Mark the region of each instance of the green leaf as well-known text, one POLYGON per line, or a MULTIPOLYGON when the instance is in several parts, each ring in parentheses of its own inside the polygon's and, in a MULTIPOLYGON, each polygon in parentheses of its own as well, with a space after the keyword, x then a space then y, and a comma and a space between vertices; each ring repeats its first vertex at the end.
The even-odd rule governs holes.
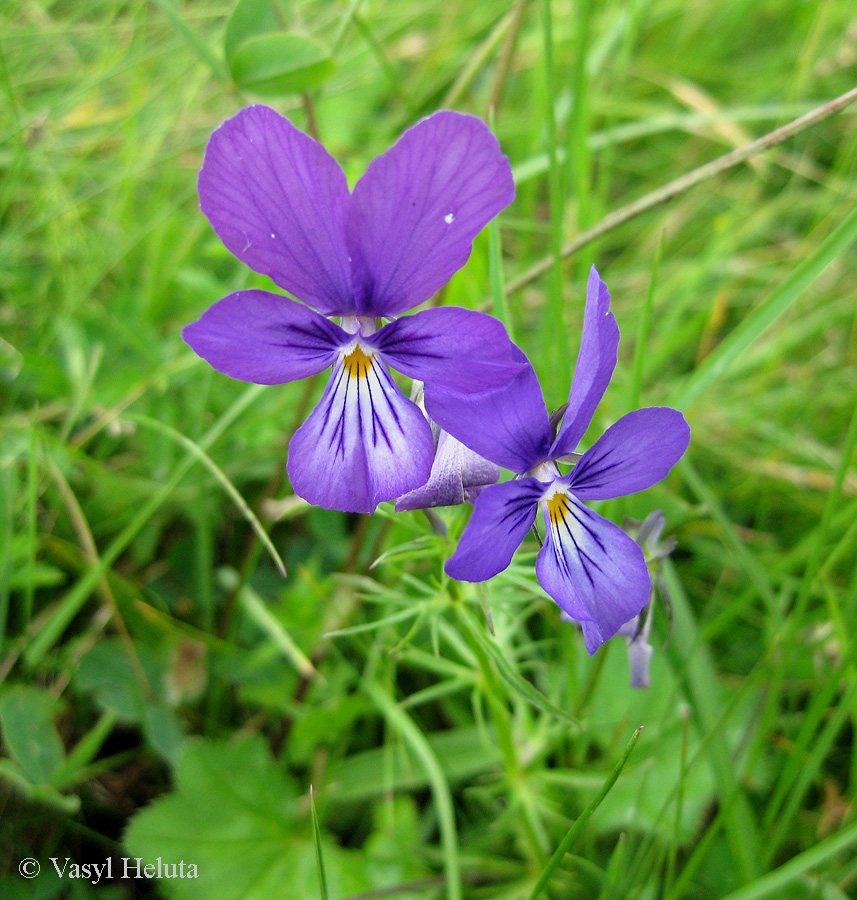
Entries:
POLYGON ((334 71, 335 65, 327 50, 320 44, 304 36, 284 33, 259 35, 242 43, 231 60, 231 71, 233 79, 238 87, 261 95, 277 96, 311 90, 323 83, 334 71))
POLYGON ((274 10, 272 0, 239 0, 227 23, 224 39, 224 51, 227 61, 231 65, 236 52, 241 44, 254 37, 279 31, 281 27, 274 10))
MULTIPOLYGON (((125 649, 118 640, 105 640, 95 646, 82 657, 75 676, 75 683, 79 690, 92 692, 101 707, 122 720, 140 724, 150 746, 167 761, 176 759, 183 740, 183 732, 174 712, 160 697, 151 695, 140 682, 141 676, 125 649)), ((138 657, 150 685, 155 689, 162 689, 163 669, 153 652, 143 645, 137 645, 138 657)))
POLYGON ((53 721, 55 702, 51 694, 33 687, 17 685, 7 690, 0 699, 0 722, 5 743, 11 755, 18 763, 29 780, 35 784, 49 784, 65 762, 64 748, 53 721))
MULTIPOLYGON (((175 775, 176 791, 158 799, 134 817, 124 839, 130 854, 152 864, 160 857, 164 865, 183 863, 196 866, 196 878, 172 878, 159 883, 164 895, 175 900, 197 900, 201 897, 216 897, 220 900, 278 900, 290 894, 287 886, 317 884, 316 846, 307 831, 306 821, 297 819, 297 790, 282 768, 272 759, 264 739, 256 735, 223 743, 197 739, 186 742, 175 775)), ((326 879, 330 895, 336 897, 367 890, 370 885, 364 863, 355 851, 344 851, 322 834, 318 839, 324 854, 326 879)))

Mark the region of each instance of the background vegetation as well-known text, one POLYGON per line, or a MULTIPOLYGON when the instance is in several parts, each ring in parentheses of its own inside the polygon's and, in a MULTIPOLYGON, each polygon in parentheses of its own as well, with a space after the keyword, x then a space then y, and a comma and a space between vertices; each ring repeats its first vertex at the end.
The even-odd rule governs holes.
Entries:
POLYGON ((210 131, 257 94, 236 90, 222 58, 230 2, 3 0, 0 42, 0 283, 2 424, 0 439, 0 895, 5 898, 335 898, 528 898, 575 821, 571 850, 538 891, 557 898, 845 898, 857 886, 854 729, 857 712, 857 472, 854 467, 857 331, 855 120, 851 109, 621 225, 524 284, 518 276, 606 214, 854 87, 857 38, 854 4, 837 0, 561 0, 503 5, 433 0, 275 2, 279 27, 314 37, 333 52, 337 69, 313 94, 269 101, 304 128, 311 110, 322 139, 353 179, 412 122, 442 106, 487 114, 515 170, 519 196, 437 301, 503 313, 540 374, 551 408, 566 399, 582 316, 586 270, 595 261, 611 289, 622 336, 619 367, 588 439, 635 405, 678 405, 694 428, 690 453, 661 487, 599 509, 617 521, 661 508, 679 545, 663 572, 674 604, 671 634, 663 604, 655 612, 651 688, 631 690, 622 640, 591 658, 534 579, 531 544, 483 591, 447 582, 441 570, 469 511, 443 512, 451 537, 437 537, 422 514, 351 516, 309 508, 292 495, 284 471, 287 442, 322 382, 257 389, 216 374, 182 343, 179 329, 230 290, 266 283, 228 255, 197 208, 196 175, 210 131), (51 873, 48 857, 103 862, 109 854, 196 863, 198 881, 75 883, 51 873), (282 579, 235 495, 248 503, 289 568, 282 579), (590 816, 592 804, 640 724, 645 728, 613 788, 590 816), (43 863, 38 879, 20 879, 17 861, 29 855, 43 863), (327 878, 319 883, 315 835, 327 878))

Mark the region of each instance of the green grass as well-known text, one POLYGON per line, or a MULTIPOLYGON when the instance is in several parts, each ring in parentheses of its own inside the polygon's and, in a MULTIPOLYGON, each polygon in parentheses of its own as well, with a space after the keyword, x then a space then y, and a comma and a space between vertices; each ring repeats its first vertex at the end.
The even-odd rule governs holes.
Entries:
MULTIPOLYGON (((357 517, 311 508, 293 496, 284 470, 288 439, 322 390, 323 381, 255 389, 215 373, 181 342, 180 328, 229 291, 265 282, 228 255, 197 208, 196 176, 210 131, 248 101, 228 82, 221 49, 230 3, 6 0, 0 44, 0 745, 0 896, 31 896, 16 866, 27 855, 41 860, 40 897, 70 889, 46 865, 50 856, 86 861, 171 852, 205 869, 207 898, 376 898, 780 898, 845 898, 855 891, 857 536, 857 278, 854 267, 857 142, 853 107, 605 232, 565 259, 561 247, 613 211, 853 88, 857 41, 849 3, 645 0, 514 4, 306 2, 280 5, 284 23, 337 48, 338 71, 311 99, 320 134, 353 181, 405 126, 447 103, 482 116, 493 96, 492 125, 519 178, 517 200, 477 242, 472 258, 441 295, 441 302, 495 311, 532 359, 553 409, 565 400, 579 337, 586 272, 594 261, 609 285, 622 336, 618 369, 586 440, 637 405, 679 405, 694 429, 690 452, 662 485, 599 508, 617 521, 661 508, 678 546, 665 570, 674 622, 657 606, 651 688, 631 690, 620 639, 591 658, 534 579, 532 541, 485 590, 448 581, 441 570, 468 511, 442 511, 451 537, 438 537, 421 514, 357 517), (600 796, 639 725, 645 728, 611 790, 600 796), (547 258, 546 274, 521 284, 520 276, 547 258), (570 852, 552 858, 569 833, 570 852)), ((201 896, 194 881, 135 886, 169 899, 201 896)), ((74 898, 131 896, 129 883, 80 884, 74 898)), ((307 128, 304 102, 287 96, 273 105, 307 128)))

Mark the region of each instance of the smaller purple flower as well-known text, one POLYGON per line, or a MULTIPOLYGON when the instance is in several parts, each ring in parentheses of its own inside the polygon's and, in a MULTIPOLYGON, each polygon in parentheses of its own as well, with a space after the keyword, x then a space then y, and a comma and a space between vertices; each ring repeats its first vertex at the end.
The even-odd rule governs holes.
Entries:
POLYGON ((477 232, 515 197, 509 162, 485 124, 474 117, 444 110, 417 123, 372 164, 350 192, 342 169, 323 147, 269 107, 251 105, 219 127, 209 141, 199 179, 200 206, 229 251, 300 301, 263 290, 242 290, 221 299, 182 332, 186 342, 215 368, 234 378, 262 384, 280 384, 332 369, 331 378, 317 407, 291 439, 287 469, 295 492, 311 503, 343 511, 372 512, 380 501, 392 500, 420 487, 429 479, 434 455, 431 427, 421 411, 400 392, 387 367, 424 382, 427 395, 440 388, 477 393, 506 383, 521 367, 503 326, 489 316, 465 309, 441 307, 394 319, 430 297, 467 261, 477 232))
POLYGON ((629 412, 607 430, 586 453, 575 453, 616 366, 619 335, 606 286, 593 266, 589 277, 581 344, 564 419, 555 438, 535 372, 529 364, 504 388, 466 397, 448 390, 426 397, 426 409, 433 420, 480 455, 524 477, 488 487, 477 498, 474 510, 457 548, 445 567, 450 577, 471 582, 487 580, 506 568, 541 508, 547 535, 536 561, 536 573, 543 588, 568 616, 581 623, 587 649, 590 654, 639 614, 649 599, 651 582, 642 548, 620 528, 586 507, 583 501, 610 499, 643 490, 662 480, 687 449, 691 431, 679 411, 658 407, 629 412), (570 473, 562 475, 557 463, 575 462, 570 473))

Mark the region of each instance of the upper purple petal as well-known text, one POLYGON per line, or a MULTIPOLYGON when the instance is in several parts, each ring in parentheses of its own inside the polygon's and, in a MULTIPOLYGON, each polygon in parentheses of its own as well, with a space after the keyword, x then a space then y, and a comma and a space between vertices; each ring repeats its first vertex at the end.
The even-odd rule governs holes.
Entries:
POLYGON ((513 358, 514 348, 502 323, 487 314, 454 307, 438 307, 400 318, 382 328, 367 340, 382 351, 383 358, 395 369, 410 377, 426 383, 463 392, 483 391, 504 385, 518 372, 524 370, 524 364, 513 358))
POLYGON ((349 368, 342 359, 337 364, 321 400, 308 419, 295 433, 289 445, 287 469, 295 492, 310 503, 330 509, 353 512, 372 513, 380 501, 392 500, 424 484, 429 478, 434 452, 431 428, 420 409, 402 394, 382 362, 373 356, 370 364, 349 368))
POLYGON ((576 496, 588 500, 610 499, 643 490, 661 481, 684 453, 690 442, 690 429, 682 414, 674 409, 663 407, 652 407, 628 413, 606 431, 577 463, 570 474, 569 486, 576 496))
POLYGON ((537 511, 537 503, 546 486, 531 477, 486 487, 475 501, 474 510, 454 554, 446 563, 445 570, 449 576, 458 580, 476 582, 487 580, 505 569, 509 564, 515 551, 534 522, 537 511))
POLYGON ((593 265, 589 275, 581 342, 568 401, 568 408, 551 450, 551 457, 555 459, 574 451, 589 426, 595 411, 609 383, 617 361, 619 337, 619 330, 614 316, 610 310, 610 293, 593 265))
POLYGON ((427 483, 397 499, 395 505, 396 511, 420 509, 461 504, 480 492, 484 487, 496 483, 501 475, 499 467, 470 450, 446 432, 442 430, 439 435, 430 477, 427 483))
POLYGON ((345 223, 350 198, 346 178, 338 164, 323 147, 269 107, 258 105, 247 107, 221 125, 209 140, 199 178, 201 208, 228 249, 254 270, 268 276, 295 297, 328 315, 354 312, 345 223))
POLYGON ((523 352, 512 344, 513 359, 525 366, 507 385, 492 391, 469 394, 451 391, 427 384, 425 390, 425 405, 429 416, 444 429, 480 455, 518 474, 523 474, 548 458, 551 436, 549 417, 535 372, 523 352))
POLYGON ((346 228, 348 246, 353 262, 353 288, 360 315, 389 316, 408 310, 430 297, 468 260, 474 238, 487 222, 514 199, 515 192, 510 166, 497 141, 484 122, 473 116, 442 110, 416 124, 404 134, 391 149, 373 161, 353 191, 346 228))
MULTIPOLYGON (((547 501, 542 503, 547 537, 537 557, 536 572, 542 587, 569 616, 581 623, 587 649, 590 655, 604 642, 617 633, 623 625, 640 612, 649 600, 651 583, 642 549, 621 528, 590 510, 570 494, 558 494, 563 500, 554 502, 553 516, 549 511, 547 501)), ((567 484, 567 478, 557 480, 567 484)))
POLYGON ((236 292, 215 303, 197 321, 186 326, 182 333, 184 339, 196 353, 218 370, 234 378, 260 384, 278 384, 311 376, 332 365, 336 358, 337 349, 353 339, 343 329, 306 306, 281 295, 255 289, 236 292))

